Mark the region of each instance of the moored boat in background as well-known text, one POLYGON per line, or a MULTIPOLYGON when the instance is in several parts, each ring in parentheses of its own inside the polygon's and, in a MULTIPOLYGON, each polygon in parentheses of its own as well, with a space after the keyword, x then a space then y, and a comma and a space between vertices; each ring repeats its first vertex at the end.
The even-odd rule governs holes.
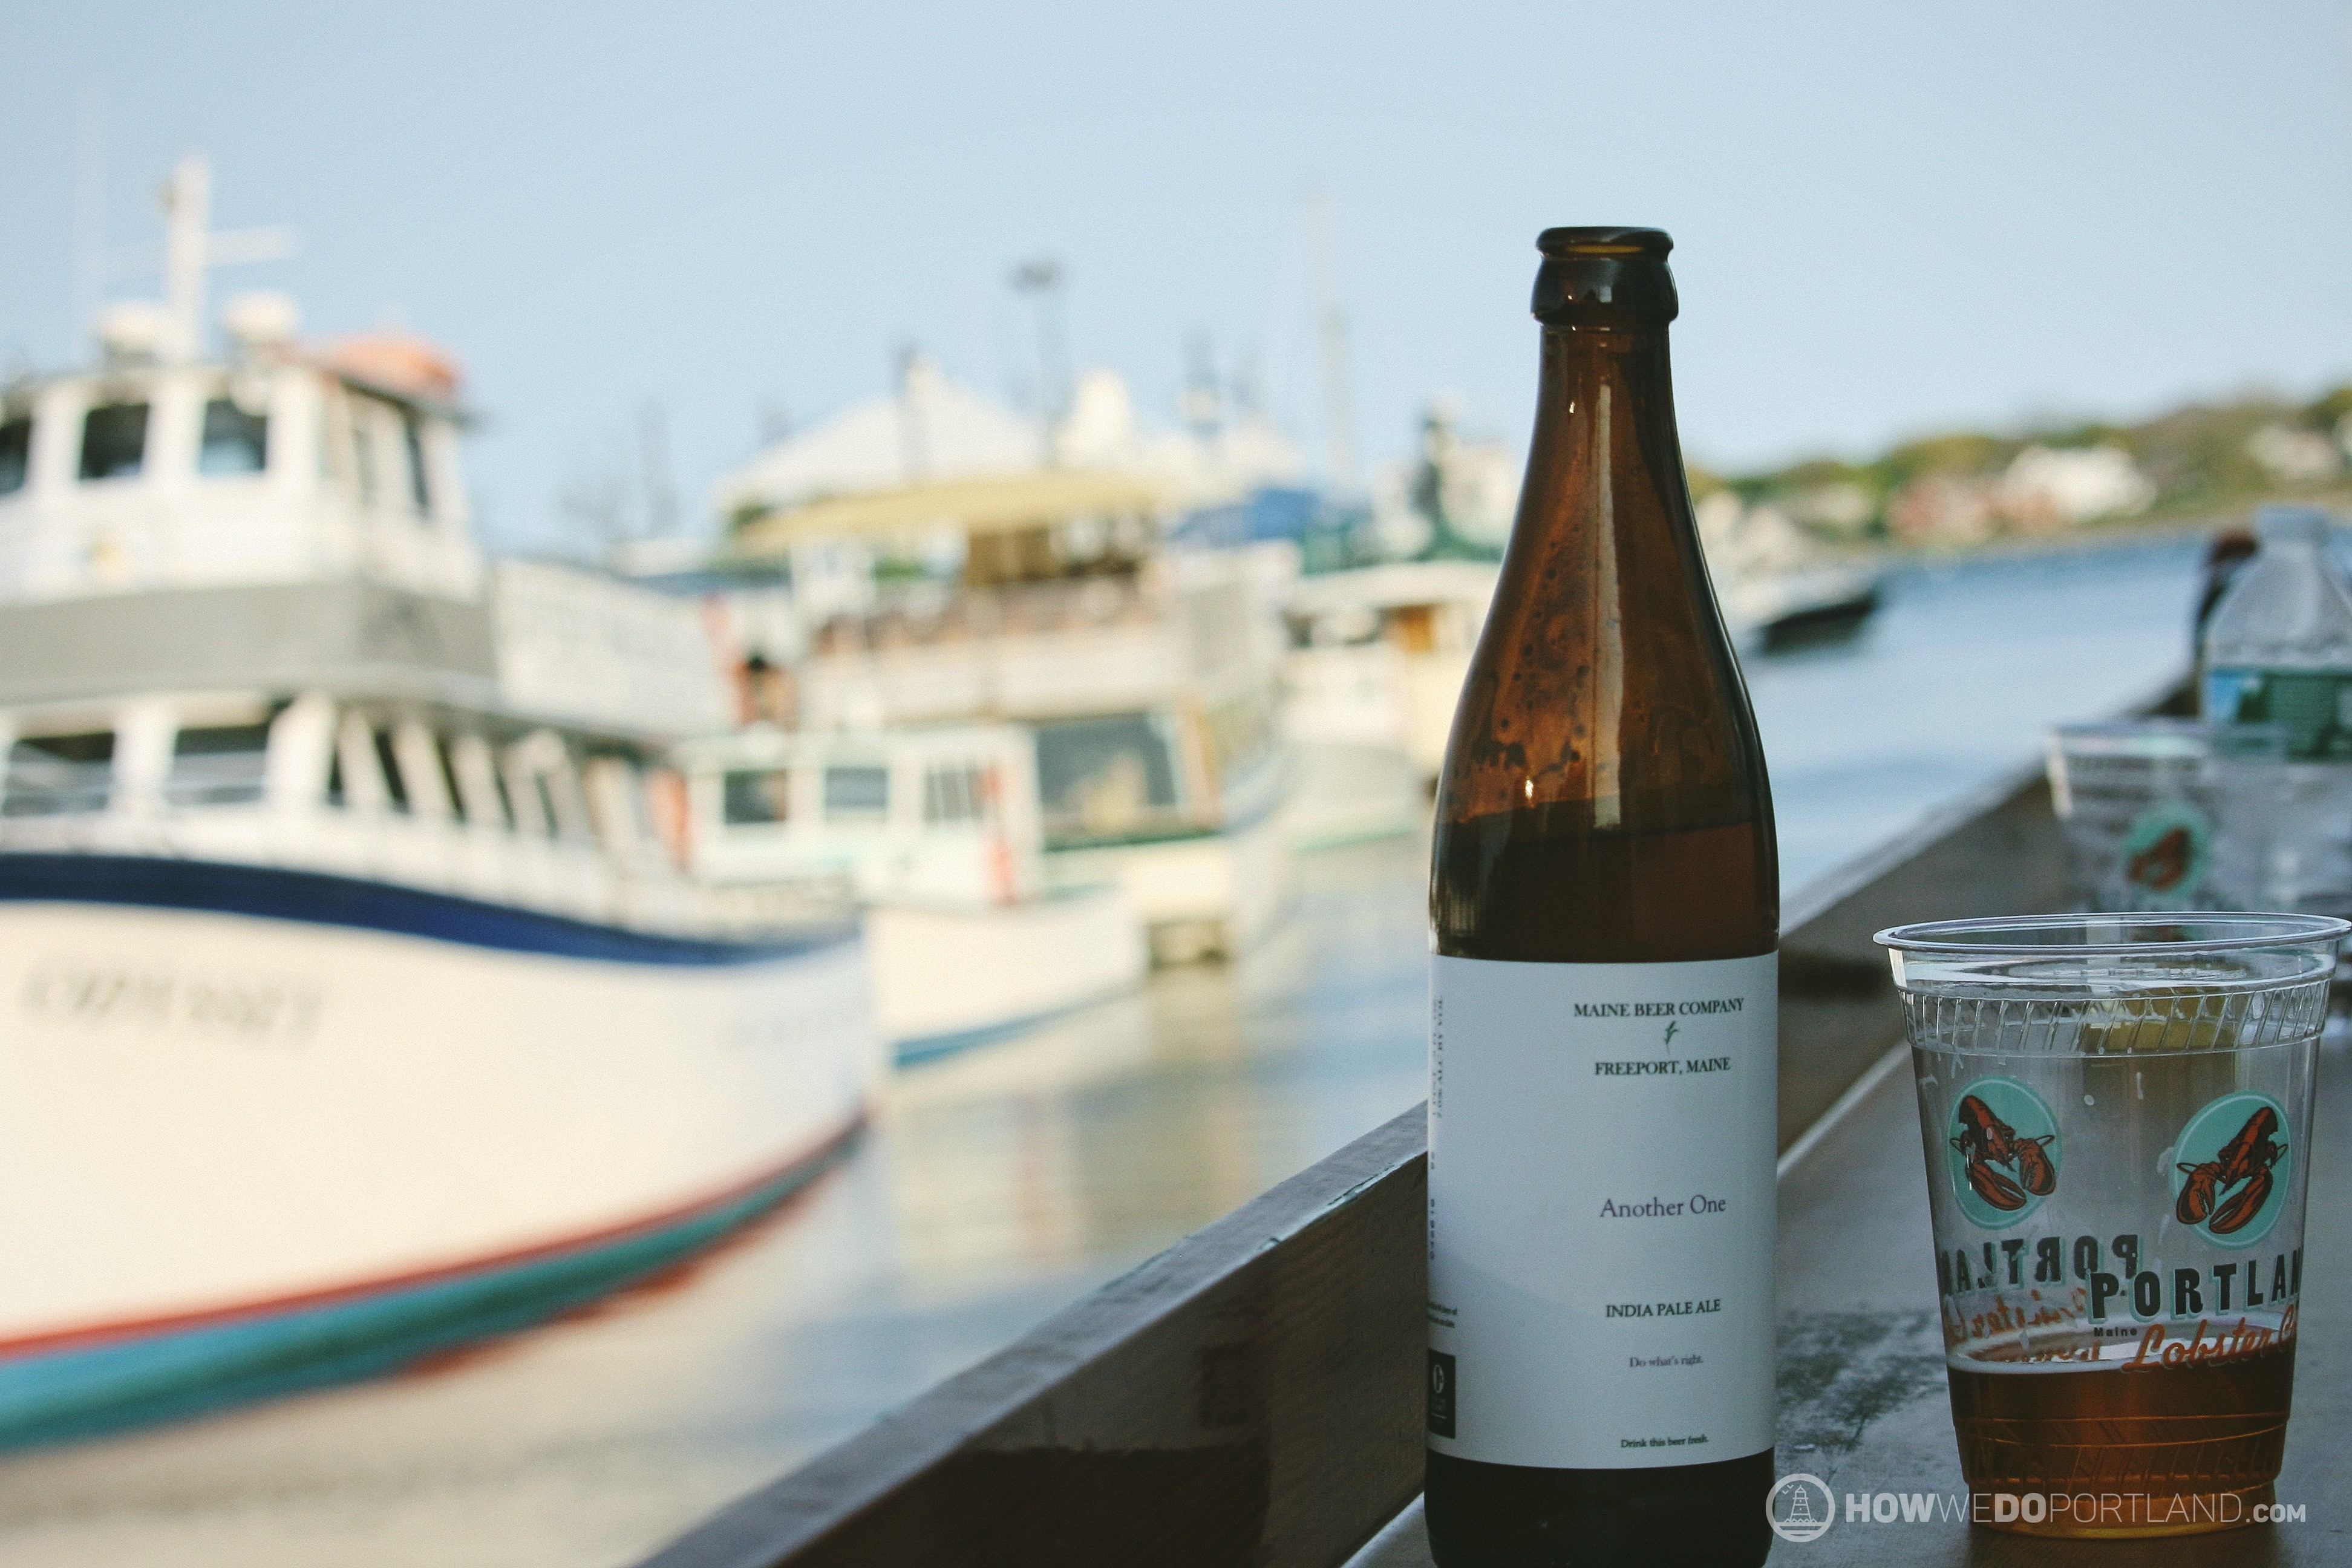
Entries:
POLYGON ((865 952, 855 923, 751 921, 683 870, 683 785, 666 762, 671 743, 728 721, 730 697, 694 608, 590 573, 483 557, 457 466, 457 367, 422 341, 396 334, 304 348, 289 303, 268 296, 230 304, 231 354, 200 355, 205 169, 184 162, 170 199, 173 309, 112 311, 102 367, 0 388, 0 992, 12 1010, 0 1037, 0 1443, 49 1439, 404 1364, 430 1351, 528 1322, 676 1261, 807 1182, 861 1124, 877 1080, 865 952))
POLYGON ((1171 963, 1241 952, 1267 933, 1289 904, 1294 881, 1282 815, 1295 775, 1280 720, 1278 602, 1297 559, 1287 544, 1193 551, 1164 547, 1167 520, 1256 472, 1256 457, 1231 472, 1200 447, 1140 428, 1114 377, 1084 377, 1071 414, 1051 433, 1016 420, 912 359, 896 396, 850 409, 776 447, 718 485, 715 510, 735 521, 719 550, 730 562, 790 562, 803 639, 776 660, 788 668, 793 729, 865 732, 979 722, 1017 722, 1033 736, 1046 886, 1065 889, 1116 885, 1147 926, 1155 960, 1171 963))
POLYGON ((787 731, 765 725, 683 746, 677 754, 688 781, 692 868, 698 879, 781 915, 798 903, 861 906, 875 977, 877 1025, 903 1064, 1016 1032, 1141 984, 1150 958, 1143 925, 1119 885, 1048 887, 1033 735, 1022 727, 998 723, 876 731, 787 731))

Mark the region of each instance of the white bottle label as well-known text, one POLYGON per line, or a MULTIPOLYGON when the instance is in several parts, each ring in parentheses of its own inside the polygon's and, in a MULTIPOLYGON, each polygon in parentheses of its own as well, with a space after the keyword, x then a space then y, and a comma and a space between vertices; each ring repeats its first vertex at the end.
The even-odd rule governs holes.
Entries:
POLYGON ((1774 1447, 1777 954, 1675 963, 1543 963, 1433 957, 1429 1099, 1430 1289, 1429 1447, 1441 1453, 1484 1462, 1561 1468, 1634 1468, 1715 1462, 1753 1455, 1774 1447))

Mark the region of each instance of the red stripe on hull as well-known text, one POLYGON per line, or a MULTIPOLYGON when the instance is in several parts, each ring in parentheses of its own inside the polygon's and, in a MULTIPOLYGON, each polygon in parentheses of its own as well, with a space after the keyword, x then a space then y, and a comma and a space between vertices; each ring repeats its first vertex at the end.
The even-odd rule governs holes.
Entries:
POLYGON ((493 1253, 365 1279, 247 1301, 0 1339, 0 1360, 166 1333, 341 1302, 397 1290, 439 1283, 554 1258, 671 1226, 724 1206, 839 1150, 862 1129, 866 1116, 862 1110, 841 1128, 790 1157, 697 1198, 628 1220, 493 1253))

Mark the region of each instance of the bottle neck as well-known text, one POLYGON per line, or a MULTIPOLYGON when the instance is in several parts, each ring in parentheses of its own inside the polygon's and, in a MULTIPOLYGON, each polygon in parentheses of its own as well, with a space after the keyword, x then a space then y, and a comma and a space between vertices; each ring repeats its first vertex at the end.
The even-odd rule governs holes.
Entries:
POLYGON ((1543 333, 1536 441, 1528 483, 1549 488, 1554 479, 1580 504, 1544 518, 1523 509, 1518 526, 1609 523, 1594 536, 1603 553, 1629 528, 1686 533, 1696 544, 1675 424, 1666 325, 1630 320, 1546 328, 1543 333))
POLYGON ((1701 552, 1675 434, 1665 323, 1618 312, 1588 325, 1580 306, 1575 321, 1545 324, 1537 419, 1518 518, 1460 710, 1441 791, 1432 915, 1440 952, 1542 962, 1648 962, 1751 955, 1771 950, 1778 927, 1778 863, 1761 746, 1701 552))
POLYGON ((1520 510, 1460 722, 1475 740, 1448 763, 1444 809, 1453 819, 1497 811, 1542 811, 1559 829, 1607 832, 1677 831, 1759 819, 1768 809, 1760 751, 1699 546, 1675 434, 1665 323, 1620 311, 1578 310, 1575 323, 1548 323, 1543 337, 1538 414, 1520 510))

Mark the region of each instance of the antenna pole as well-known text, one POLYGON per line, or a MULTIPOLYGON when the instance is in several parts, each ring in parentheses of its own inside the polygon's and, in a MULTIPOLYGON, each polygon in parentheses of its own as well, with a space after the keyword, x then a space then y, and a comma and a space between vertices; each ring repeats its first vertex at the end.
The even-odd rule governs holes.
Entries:
POLYGON ((1032 295, 1035 300, 1039 369, 1038 408, 1045 461, 1050 464, 1055 456, 1057 431, 1069 412, 1067 351, 1062 308, 1063 272, 1058 261, 1042 257, 1022 264, 1013 274, 1012 284, 1016 290, 1032 295))
POLYGON ((923 411, 919 405, 919 383, 923 377, 922 356, 919 346, 909 340, 899 348, 897 364, 903 474, 906 482, 911 484, 927 476, 929 465, 923 411))
POLYGON ((104 290, 107 262, 106 230, 106 124, 104 98, 92 92, 84 100, 77 152, 75 247, 69 357, 79 355, 93 325, 104 290))
POLYGON ((165 216, 166 331, 162 357, 169 363, 189 363, 200 355, 204 321, 211 178, 208 158, 193 150, 182 156, 161 196, 165 216))
POLYGON ((666 409, 658 401, 649 401, 640 409, 639 423, 640 458, 647 537, 667 539, 675 532, 678 521, 678 501, 671 460, 666 409))
POLYGON ((1317 192, 1308 199, 1307 219, 1325 407, 1328 481, 1335 490, 1352 491, 1358 488, 1357 455, 1352 405, 1348 317, 1339 297, 1333 206, 1328 193, 1317 192))

